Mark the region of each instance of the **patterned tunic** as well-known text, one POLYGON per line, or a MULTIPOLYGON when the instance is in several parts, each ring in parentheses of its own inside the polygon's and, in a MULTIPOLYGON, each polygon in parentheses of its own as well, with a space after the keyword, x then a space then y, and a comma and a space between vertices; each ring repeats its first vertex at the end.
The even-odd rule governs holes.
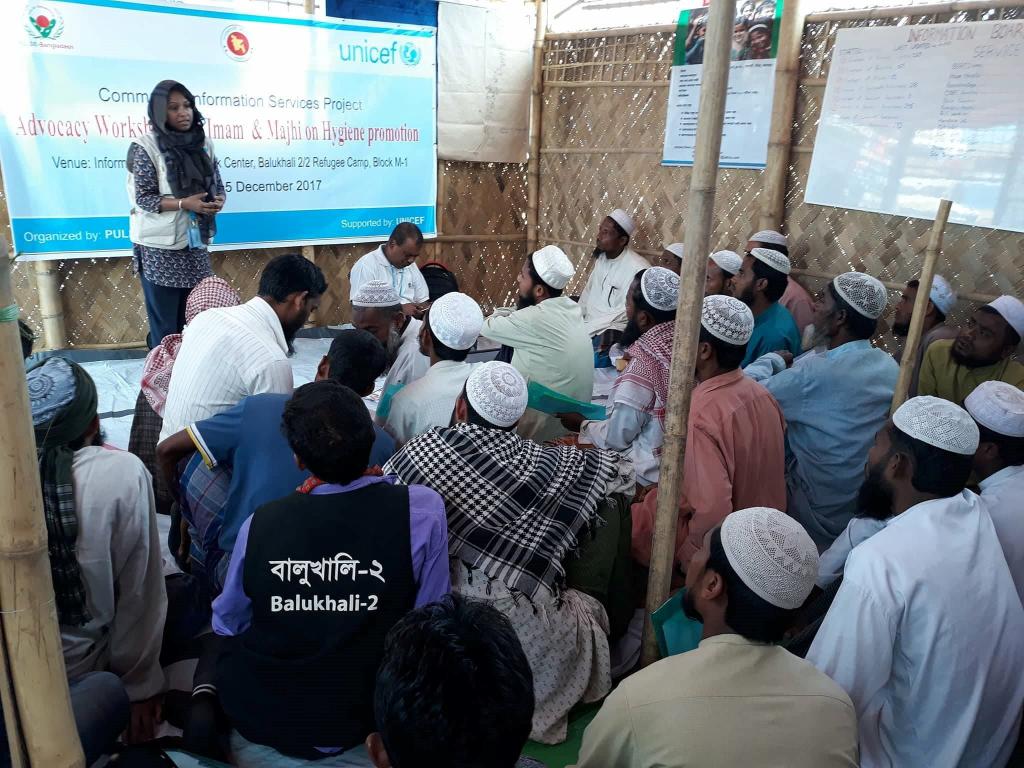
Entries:
MULTIPOLYGON (((213 275, 207 247, 168 250, 133 244, 133 259, 135 272, 141 271, 150 282, 166 287, 191 289, 203 279, 213 275)), ((128 166, 134 168, 136 198, 135 202, 138 207, 149 212, 158 213, 161 198, 156 168, 146 151, 136 143, 130 145, 128 166)), ((215 160, 214 176, 217 194, 224 195, 225 191, 218 165, 215 160)))

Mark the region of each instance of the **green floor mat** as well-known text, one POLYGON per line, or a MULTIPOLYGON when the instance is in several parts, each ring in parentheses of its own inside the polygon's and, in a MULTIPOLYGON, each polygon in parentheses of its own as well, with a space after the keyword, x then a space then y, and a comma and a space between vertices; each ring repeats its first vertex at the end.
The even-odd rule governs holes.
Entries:
POLYGON ((585 729, 593 719, 600 708, 601 701, 577 707, 570 713, 566 739, 563 743, 556 745, 546 745, 531 741, 527 742, 522 754, 543 762, 547 768, 564 768, 577 762, 585 729))

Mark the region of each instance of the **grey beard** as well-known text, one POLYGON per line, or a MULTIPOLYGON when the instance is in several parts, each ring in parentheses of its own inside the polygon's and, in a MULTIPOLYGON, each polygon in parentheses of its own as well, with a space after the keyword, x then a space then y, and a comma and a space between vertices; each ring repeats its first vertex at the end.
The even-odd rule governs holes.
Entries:
POLYGON ((402 343, 402 335, 392 326, 389 332, 386 348, 389 361, 389 366, 395 362, 402 343))

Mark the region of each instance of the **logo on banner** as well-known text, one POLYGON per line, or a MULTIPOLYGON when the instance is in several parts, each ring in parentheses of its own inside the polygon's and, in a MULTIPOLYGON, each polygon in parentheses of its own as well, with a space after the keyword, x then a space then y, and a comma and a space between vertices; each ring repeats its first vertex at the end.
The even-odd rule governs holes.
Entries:
POLYGON ((400 56, 403 63, 409 66, 415 66, 420 62, 421 54, 419 47, 413 43, 407 42, 401 47, 400 56))
POLYGON ((63 34, 64 25, 62 17, 53 9, 47 6, 37 5, 30 7, 28 11, 28 21, 26 29, 31 37, 39 39, 46 39, 50 40, 59 38, 63 34))
POLYGON ((234 25, 228 27, 223 31, 221 39, 223 49, 229 58, 236 61, 245 61, 249 59, 251 54, 251 44, 248 37, 240 26, 234 25))

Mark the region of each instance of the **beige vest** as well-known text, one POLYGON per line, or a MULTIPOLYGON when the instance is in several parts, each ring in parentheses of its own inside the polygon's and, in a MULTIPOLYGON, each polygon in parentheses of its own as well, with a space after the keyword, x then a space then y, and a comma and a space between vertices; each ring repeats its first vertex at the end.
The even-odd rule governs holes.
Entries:
MULTIPOLYGON (((188 246, 188 236, 189 212, 184 210, 177 210, 155 213, 143 210, 136 205, 135 184, 134 174, 129 171, 127 175, 126 186, 130 204, 129 235, 131 242, 139 245, 168 250, 182 250, 188 246)), ((147 152, 156 169, 160 196, 165 197, 173 197, 167 174, 167 167, 154 135, 149 133, 135 141, 147 152)), ((214 155, 212 142, 207 138, 204 149, 213 160, 214 155)))

